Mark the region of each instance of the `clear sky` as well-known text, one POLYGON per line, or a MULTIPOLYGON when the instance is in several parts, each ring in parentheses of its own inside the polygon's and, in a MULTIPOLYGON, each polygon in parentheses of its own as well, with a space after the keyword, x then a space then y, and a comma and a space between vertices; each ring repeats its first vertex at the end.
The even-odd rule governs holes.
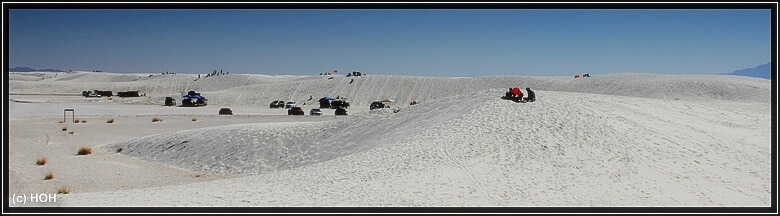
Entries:
POLYGON ((241 73, 312 75, 337 69, 342 73, 356 70, 369 74, 385 74, 435 76, 487 76, 491 75, 552 76, 585 73, 597 74, 630 72, 676 74, 709 74, 726 73, 772 62, 772 36, 771 9, 597 9, 341 9, 275 10, 263 9, 210 9, 206 10, 190 9, 142 10, 64 9, 60 10, 10 9, 9 14, 9 67, 53 68, 64 70, 101 70, 105 72, 144 72, 208 73, 214 70, 241 73))

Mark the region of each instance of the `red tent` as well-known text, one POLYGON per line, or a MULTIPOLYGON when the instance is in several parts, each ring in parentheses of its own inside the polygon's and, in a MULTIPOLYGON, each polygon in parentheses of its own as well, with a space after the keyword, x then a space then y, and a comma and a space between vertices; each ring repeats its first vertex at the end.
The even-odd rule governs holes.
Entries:
POLYGON ((513 96, 517 96, 520 95, 521 92, 519 88, 518 87, 514 87, 512 90, 512 92, 513 96))

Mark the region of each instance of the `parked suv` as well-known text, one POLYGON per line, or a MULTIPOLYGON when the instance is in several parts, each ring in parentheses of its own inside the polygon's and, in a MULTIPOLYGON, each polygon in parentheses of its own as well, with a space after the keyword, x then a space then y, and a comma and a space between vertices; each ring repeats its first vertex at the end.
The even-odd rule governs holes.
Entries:
POLYGON ((281 100, 277 100, 273 101, 270 105, 269 108, 273 109, 274 108, 281 108, 285 106, 285 102, 281 100))
POLYGON ((351 105, 345 100, 334 100, 330 102, 331 106, 331 109, 337 109, 341 108, 346 109, 351 105))
POLYGON ((382 102, 376 101, 374 102, 372 102, 370 106, 370 110, 382 108, 385 108, 385 106, 382 102))
POLYGON ((305 114, 302 108, 300 107, 293 107, 288 110, 288 115, 303 115, 305 114))

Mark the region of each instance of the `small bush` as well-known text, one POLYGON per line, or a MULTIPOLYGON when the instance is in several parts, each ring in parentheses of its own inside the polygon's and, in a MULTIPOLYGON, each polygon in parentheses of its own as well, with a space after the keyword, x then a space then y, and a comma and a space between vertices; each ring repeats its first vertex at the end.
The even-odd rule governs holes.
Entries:
POLYGON ((63 126, 62 129, 62 131, 67 131, 68 130, 67 126, 63 126))
POLYGON ((64 187, 60 187, 57 191, 57 194, 69 194, 70 190, 69 188, 62 186, 64 187))
POLYGON ((121 153, 123 150, 121 147, 117 149, 116 152, 117 153, 121 153))
POLYGON ((87 123, 87 120, 85 119, 81 119, 81 123, 87 123))
POLYGON ((47 158, 43 157, 41 157, 37 159, 36 162, 37 165, 42 166, 46 164, 47 162, 47 158))
POLYGON ((111 118, 107 120, 107 123, 114 123, 115 119, 113 118, 111 118))
POLYGON ((163 120, 159 117, 154 117, 152 120, 152 122, 162 122, 163 120))
POLYGON ((80 121, 80 119, 79 118, 75 118, 73 121, 75 122, 73 123, 79 123, 80 121))
POLYGON ((91 148, 86 146, 81 146, 83 147, 80 147, 78 151, 78 155, 87 155, 92 153, 92 149, 91 148))
POLYGON ((193 121, 197 121, 197 117, 193 116, 191 120, 193 121))
POLYGON ((45 180, 49 180, 53 178, 54 177, 52 172, 50 171, 46 173, 44 179, 45 180))

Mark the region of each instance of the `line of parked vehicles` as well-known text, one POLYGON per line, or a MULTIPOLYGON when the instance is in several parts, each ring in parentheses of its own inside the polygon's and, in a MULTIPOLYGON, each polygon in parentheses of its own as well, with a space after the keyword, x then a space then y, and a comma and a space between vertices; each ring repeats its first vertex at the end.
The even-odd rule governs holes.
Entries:
MULTIPOLYGON (((288 115, 305 115, 303 108, 298 106, 296 102, 294 101, 275 100, 269 104, 269 108, 272 109, 279 108, 283 108, 288 109, 288 115)), ((329 108, 336 109, 334 115, 347 115, 346 109, 349 105, 348 106, 348 102, 341 100, 337 101, 339 102, 333 103, 336 106, 331 106, 323 107, 322 102, 320 108, 313 108, 309 111, 309 115, 319 116, 323 115, 322 108, 329 108)))

